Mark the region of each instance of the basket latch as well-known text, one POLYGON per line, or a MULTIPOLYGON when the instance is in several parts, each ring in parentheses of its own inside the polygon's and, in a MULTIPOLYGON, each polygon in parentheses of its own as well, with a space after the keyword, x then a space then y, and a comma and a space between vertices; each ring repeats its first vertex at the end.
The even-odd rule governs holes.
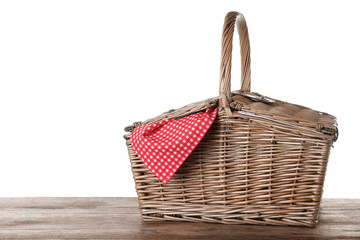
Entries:
POLYGON ((260 95, 248 93, 243 92, 239 91, 232 91, 232 94, 237 95, 239 95, 249 98, 253 101, 267 103, 273 103, 276 101, 274 100, 269 98, 262 95, 260 95))

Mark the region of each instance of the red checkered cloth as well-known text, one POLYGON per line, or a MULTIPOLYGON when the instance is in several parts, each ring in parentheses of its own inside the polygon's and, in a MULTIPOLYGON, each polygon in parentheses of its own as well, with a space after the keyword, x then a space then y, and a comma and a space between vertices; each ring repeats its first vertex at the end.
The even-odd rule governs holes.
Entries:
POLYGON ((150 124, 141 125, 132 132, 130 137, 133 150, 146 166, 165 184, 169 181, 174 174, 200 142, 207 132, 215 119, 217 114, 217 108, 210 108, 205 111, 196 113, 177 119, 169 119, 150 124))

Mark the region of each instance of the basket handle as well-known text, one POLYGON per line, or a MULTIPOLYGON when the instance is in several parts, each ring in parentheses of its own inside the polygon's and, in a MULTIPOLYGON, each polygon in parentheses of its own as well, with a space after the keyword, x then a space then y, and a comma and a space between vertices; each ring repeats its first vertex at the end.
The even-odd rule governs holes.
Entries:
POLYGON ((251 80, 250 76, 251 72, 250 65, 251 61, 250 56, 250 47, 247 24, 244 17, 241 13, 237 12, 229 12, 225 18, 222 35, 221 59, 220 72, 220 84, 219 88, 220 102, 219 100, 220 107, 224 107, 229 117, 232 115, 229 106, 231 102, 231 72, 232 50, 232 44, 235 25, 236 24, 239 35, 240 40, 241 56, 241 92, 250 92, 250 88, 251 80))

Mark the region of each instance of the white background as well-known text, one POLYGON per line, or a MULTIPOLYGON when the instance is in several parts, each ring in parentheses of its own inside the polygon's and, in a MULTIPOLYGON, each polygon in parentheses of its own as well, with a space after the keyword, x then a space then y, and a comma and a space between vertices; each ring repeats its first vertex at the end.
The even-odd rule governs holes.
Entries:
MULTIPOLYGON (((0 6, 0 197, 31 196, 136 196, 133 180, 123 134, 126 125, 155 116, 167 110, 218 95, 218 87, 221 33, 224 16, 228 11, 235 10, 243 13, 248 23, 251 44, 252 70, 252 90, 268 96, 303 105, 335 115, 338 119, 340 135, 331 152, 325 184, 324 197, 348 198, 360 198, 359 120, 360 42, 360 5, 353 1, 206 1, 1 1, 0 6)), ((240 89, 239 55, 238 39, 234 40, 233 89, 240 89)))

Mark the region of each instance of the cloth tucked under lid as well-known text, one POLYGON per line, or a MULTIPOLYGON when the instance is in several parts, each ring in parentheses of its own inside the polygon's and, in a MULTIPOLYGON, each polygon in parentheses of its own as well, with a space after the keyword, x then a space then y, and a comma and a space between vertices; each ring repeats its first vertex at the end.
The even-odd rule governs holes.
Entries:
POLYGON ((215 119, 217 114, 217 108, 210 108, 205 111, 192 114, 188 116, 177 119, 169 119, 150 124, 145 124, 138 127, 131 133, 130 138, 133 150, 146 166, 165 184, 169 181, 174 174, 187 158, 203 138, 215 119))

